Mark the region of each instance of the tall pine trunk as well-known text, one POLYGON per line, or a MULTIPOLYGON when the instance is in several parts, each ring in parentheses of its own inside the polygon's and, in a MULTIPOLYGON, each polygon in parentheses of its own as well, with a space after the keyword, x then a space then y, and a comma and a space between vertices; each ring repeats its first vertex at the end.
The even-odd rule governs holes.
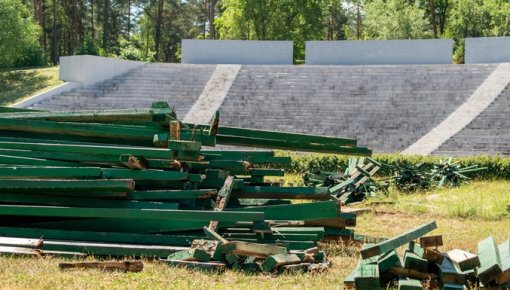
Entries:
POLYGON ((110 2, 109 0, 105 0, 104 2, 103 17, 103 48, 105 51, 106 52, 108 51, 109 39, 109 29, 110 31, 109 22, 109 10, 110 2))
POLYGON ((52 62, 54 65, 58 64, 58 41, 57 20, 57 0, 52 0, 52 30, 51 51, 51 58, 52 62))
POLYGON ((164 0, 159 0, 158 2, 157 17, 156 22, 155 41, 155 59, 156 61, 159 59, 159 55, 161 36, 161 30, 162 20, 163 8, 164 0))
POLYGON ((215 16, 215 6, 217 1, 215 0, 210 0, 209 15, 209 25, 210 29, 209 38, 211 39, 215 39, 215 26, 214 22, 215 16))

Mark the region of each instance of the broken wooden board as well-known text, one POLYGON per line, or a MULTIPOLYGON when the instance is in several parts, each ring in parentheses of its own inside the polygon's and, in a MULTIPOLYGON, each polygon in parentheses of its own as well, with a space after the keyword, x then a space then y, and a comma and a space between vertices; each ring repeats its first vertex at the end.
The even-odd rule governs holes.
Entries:
POLYGON ((420 281, 420 280, 417 279, 401 278, 398 281, 398 290, 419 290, 423 289, 423 287, 420 281))
POLYGON ((355 274, 355 288, 358 290, 366 290, 379 289, 380 285, 380 281, 379 272, 377 264, 361 261, 360 265, 355 274))
POLYGON ((463 250, 457 249, 453 249, 455 250, 447 251, 446 255, 456 267, 458 267, 461 271, 465 271, 473 269, 480 266, 480 262, 478 256, 463 250))
POLYGON ((400 267, 391 267, 389 271, 391 273, 397 275, 404 276, 409 278, 422 280, 433 279, 437 279, 438 275, 432 273, 422 272, 417 271, 412 269, 408 269, 400 267))
POLYGON ((97 269, 105 271, 111 271, 134 272, 141 272, 143 269, 143 263, 140 261, 111 261, 107 262, 65 262, 59 263, 59 269, 97 269))
POLYGON ((34 239, 20 238, 4 237, 0 237, 0 246, 17 247, 28 248, 32 248, 36 249, 41 248, 43 244, 43 240, 41 239, 34 239))
POLYGON ((262 264, 262 267, 263 271, 270 272, 274 270, 278 267, 285 265, 297 264, 301 263, 301 259, 295 254, 280 254, 276 255, 272 255, 266 258, 262 264))
POLYGON ((209 272, 224 272, 226 269, 226 264, 221 262, 206 262, 186 261, 162 259, 160 261, 166 264, 174 266, 178 266, 194 270, 197 270, 209 272))
POLYGON ((435 235, 431 236, 419 237, 419 243, 423 248, 436 247, 443 246, 443 242, 442 235, 435 235))
POLYGON ((437 228, 436 222, 434 221, 415 228, 398 236, 389 239, 380 243, 376 244, 369 248, 362 250, 361 253, 362 258, 365 259, 388 252, 406 244, 416 239, 437 228))
POLYGON ((459 284, 464 285, 466 281, 466 275, 462 272, 460 270, 456 269, 452 262, 449 258, 445 257, 445 258, 441 264, 437 264, 439 277, 443 283, 452 284, 459 284))
POLYGON ((271 245, 245 242, 239 241, 232 241, 221 245, 221 247, 224 253, 229 253, 241 256, 252 256, 260 258, 267 258, 268 256, 280 254, 287 254, 287 249, 284 247, 275 246, 271 245))
POLYGON ((169 255, 167 259, 170 260, 191 261, 205 262, 209 262, 211 258, 211 255, 205 251, 200 249, 194 248, 191 249, 177 252, 176 252, 169 255))
MULTIPOLYGON (((223 186, 219 191, 217 196, 216 203, 214 210, 215 211, 223 211, 227 204, 231 194, 233 188, 234 176, 228 176, 225 181, 223 186)), ((208 227, 211 231, 216 231, 218 226, 218 221, 214 220, 211 220, 208 227)))

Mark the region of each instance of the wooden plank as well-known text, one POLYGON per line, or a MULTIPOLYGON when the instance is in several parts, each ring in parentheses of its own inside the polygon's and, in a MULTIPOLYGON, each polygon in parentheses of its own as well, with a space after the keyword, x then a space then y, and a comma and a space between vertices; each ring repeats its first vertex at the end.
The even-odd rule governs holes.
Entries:
POLYGON ((262 266, 263 271, 270 272, 274 270, 278 267, 285 265, 297 264, 301 263, 301 259, 295 254, 280 254, 276 255, 272 255, 266 258, 263 263, 262 266))
POLYGON ((463 250, 458 249, 454 249, 454 250, 449 251, 445 254, 451 261, 454 265, 458 267, 463 272, 468 270, 475 269, 475 268, 480 266, 480 262, 478 256, 463 250))
POLYGON ((213 195, 217 194, 217 189, 195 189, 193 190, 159 190, 137 191, 129 192, 127 195, 127 199, 133 200, 146 201, 160 201, 171 200, 194 199, 205 199, 209 198, 213 195))
POLYGON ((223 252, 243 256, 252 256, 260 258, 266 258, 271 255, 283 254, 287 254, 287 249, 284 247, 262 244, 255 243, 251 243, 239 241, 232 241, 221 245, 223 252))
POLYGON ((140 261, 109 261, 105 262, 63 262, 59 263, 59 268, 63 270, 66 269, 98 269, 104 271, 110 271, 133 272, 141 272, 143 269, 143 263, 140 261))
POLYGON ((483 240, 478 243, 478 255, 480 262, 480 266, 477 271, 480 282, 486 285, 490 282, 495 280, 502 272, 501 261, 498 248, 495 241, 492 236, 483 240))
POLYGON ((423 289, 423 287, 420 281, 421 280, 416 279, 402 278, 400 278, 398 282, 398 290, 419 290, 423 289))
POLYGON ((380 273, 384 273, 390 270, 392 266, 393 267, 396 266, 400 267, 401 266, 401 262, 399 257, 395 250, 393 250, 381 256, 377 261, 378 268, 380 273))
MULTIPOLYGON (((216 203, 214 210, 215 211, 222 211, 226 207, 232 191, 234 178, 233 176, 228 176, 225 181, 223 186, 219 191, 217 196, 216 203)), ((211 220, 208 227, 211 231, 216 231, 218 227, 218 221, 214 220, 211 220)))
POLYGON ((77 252, 55 251, 45 251, 38 249, 27 248, 21 247, 14 247, 0 246, 0 254, 14 255, 29 256, 46 256, 48 255, 53 256, 68 257, 72 258, 81 257, 85 257, 87 254, 77 252))
POLYGON ((243 198, 270 198, 293 199, 305 199, 322 200, 326 200, 330 199, 327 187, 288 187, 266 186, 246 186, 241 189, 234 191, 233 194, 234 197, 243 198))
POLYGON ((361 261, 360 265, 358 269, 355 274, 355 288, 358 290, 371 290, 380 288, 380 279, 379 272, 377 264, 361 261))
POLYGON ((72 207, 37 206, 5 205, 0 205, 0 215, 25 216, 71 217, 82 218, 114 218, 137 219, 179 220, 200 221, 214 219, 221 221, 233 222, 244 221, 264 221, 264 213, 258 212, 244 212, 228 211, 223 212, 211 211, 175 210, 149 210, 127 209, 82 208, 72 207))
POLYGON ((134 190, 135 184, 132 179, 120 179, 112 180, 90 179, 71 180, 61 179, 0 179, 0 191, 12 193, 26 193, 48 195, 75 196, 93 196, 98 194, 105 197, 112 196, 112 197, 125 196, 130 192, 134 190))
POLYGON ((18 247, 29 248, 36 248, 36 249, 41 247, 43 243, 43 239, 31 239, 12 237, 1 237, 0 235, 0 246, 18 247))
POLYGON ((400 267, 391 267, 389 271, 391 273, 397 275, 404 276, 409 278, 422 280, 437 279, 438 277, 437 275, 432 273, 420 272, 412 269, 408 269, 400 267))
POLYGON ((27 178, 35 178, 33 179, 42 178, 98 178, 102 177, 101 168, 95 167, 51 167, 29 166, 23 167, 0 167, 0 176, 2 179, 27 178))
POLYGON ((422 225, 417 227, 402 234, 382 242, 361 251, 361 255, 363 259, 369 258, 378 255, 382 254, 395 249, 412 241, 416 239, 437 228, 435 221, 422 225))
POLYGON ((503 272, 496 277, 496 284, 501 285, 506 284, 506 283, 510 284, 510 240, 508 240, 500 244, 498 248, 500 255, 502 267, 503 272))
POLYGON ((432 236, 420 237, 419 242, 420 245, 424 248, 432 247, 436 247, 443 246, 443 242, 442 235, 434 235, 432 236))
POLYGON ((413 252, 407 251, 406 251, 404 255, 404 266, 406 269, 410 269, 418 271, 423 273, 427 272, 428 265, 428 261, 420 257, 413 252))
POLYGON ((445 258, 441 264, 437 264, 438 268, 438 273, 440 278, 443 283, 456 284, 461 284, 461 285, 465 284, 466 280, 466 275, 455 268, 455 267, 449 258, 445 258))
POLYGON ((209 262, 211 258, 211 255, 204 251, 200 249, 196 248, 192 249, 176 252, 169 255, 168 258, 170 260, 191 261, 208 262, 209 262))
POLYGON ((322 202, 317 202, 283 205, 267 206, 247 207, 243 208, 227 209, 226 212, 230 210, 241 211, 251 211, 264 212, 267 220, 310 220, 328 218, 334 218, 339 216, 339 209, 337 203, 333 201, 320 201, 322 202))

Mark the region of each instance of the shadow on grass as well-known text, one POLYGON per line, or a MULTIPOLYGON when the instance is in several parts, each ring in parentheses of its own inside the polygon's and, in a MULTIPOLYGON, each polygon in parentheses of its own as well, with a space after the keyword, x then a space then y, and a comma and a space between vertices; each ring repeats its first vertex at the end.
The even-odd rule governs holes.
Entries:
POLYGON ((30 70, 2 71, 0 69, 0 105, 4 106, 14 102, 24 96, 30 95, 46 87, 51 77, 38 75, 36 71, 30 70))

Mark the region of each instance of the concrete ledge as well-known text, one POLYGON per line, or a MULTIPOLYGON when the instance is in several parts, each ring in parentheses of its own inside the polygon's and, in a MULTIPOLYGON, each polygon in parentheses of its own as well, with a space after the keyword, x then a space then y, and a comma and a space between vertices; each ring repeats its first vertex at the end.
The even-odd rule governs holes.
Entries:
POLYGON ((181 62, 191 64, 275 64, 284 65, 293 63, 293 41, 254 41, 232 40, 200 40, 182 39, 182 55, 181 62))
POLYGON ((363 41, 306 41, 305 63, 311 65, 373 65, 396 64, 452 64, 453 40, 449 39, 431 39, 429 40, 385 40, 363 41))
POLYGON ((80 83, 84 86, 89 86, 94 84, 114 77, 144 65, 143 62, 125 60, 121 59, 103 57, 87 55, 81 55, 79 56, 68 56, 60 57, 60 79, 69 82, 75 82, 80 83))
POLYGON ((40 93, 29 98, 16 103, 10 107, 19 108, 25 108, 30 106, 34 104, 53 97, 62 93, 81 87, 81 83, 71 82, 67 82, 55 87, 50 89, 46 91, 40 93))
POLYGON ((491 63, 499 63, 510 62, 510 37, 483 37, 479 38, 465 38, 465 64, 491 63))

